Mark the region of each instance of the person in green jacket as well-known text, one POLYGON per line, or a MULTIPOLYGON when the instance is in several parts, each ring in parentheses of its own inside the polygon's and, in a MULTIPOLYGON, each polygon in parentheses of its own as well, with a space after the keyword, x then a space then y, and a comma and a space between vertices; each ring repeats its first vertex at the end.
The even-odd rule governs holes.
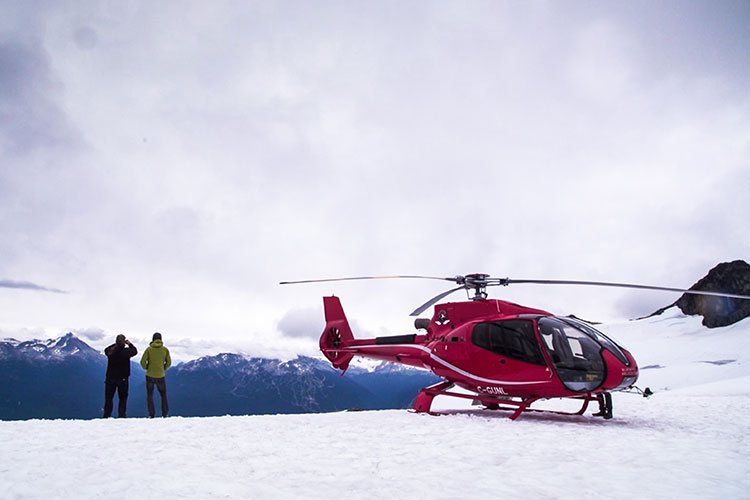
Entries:
POLYGON ((140 364, 146 372, 147 401, 149 416, 154 419, 155 411, 153 396, 155 385, 158 390, 160 395, 162 417, 168 417, 168 405, 166 385, 165 372, 171 365, 171 359, 169 351, 163 344, 161 333, 157 332, 153 334, 152 341, 145 351, 141 359, 140 364))

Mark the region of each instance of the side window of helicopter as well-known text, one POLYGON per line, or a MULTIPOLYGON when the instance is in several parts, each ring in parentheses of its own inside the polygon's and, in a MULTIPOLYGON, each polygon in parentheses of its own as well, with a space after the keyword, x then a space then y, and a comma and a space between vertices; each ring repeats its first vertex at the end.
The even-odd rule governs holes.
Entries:
POLYGON ((489 340, 489 327, 490 323, 479 323, 474 327, 472 335, 472 342, 479 347, 489 350, 491 350, 489 340))
POLYGON ((475 345, 506 357, 533 364, 546 365, 545 361, 535 336, 533 321, 527 320, 507 320, 488 323, 480 323, 475 326, 472 335, 472 341, 475 345))

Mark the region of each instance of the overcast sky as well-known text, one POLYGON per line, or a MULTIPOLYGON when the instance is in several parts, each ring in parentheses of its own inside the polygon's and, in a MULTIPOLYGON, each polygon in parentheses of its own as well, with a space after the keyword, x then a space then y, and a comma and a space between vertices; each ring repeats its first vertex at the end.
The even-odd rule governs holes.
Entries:
MULTIPOLYGON (((166 343, 204 350, 215 344, 239 346, 250 354, 314 353, 323 322, 320 296, 336 293, 362 336, 411 332, 410 310, 451 286, 437 281, 388 281, 279 286, 282 280, 387 274, 446 276, 476 272, 520 279, 605 280, 688 288, 717 263, 750 256, 750 3, 743 1, 697 2, 464 2, 444 1, 33 2, 1 0, 0 33, 0 336, 52 337, 70 330, 102 345, 121 332, 143 343, 155 331, 162 331, 166 343)), ((674 294, 519 285, 491 291, 493 296, 560 313, 602 320, 629 319, 675 301, 674 294)))

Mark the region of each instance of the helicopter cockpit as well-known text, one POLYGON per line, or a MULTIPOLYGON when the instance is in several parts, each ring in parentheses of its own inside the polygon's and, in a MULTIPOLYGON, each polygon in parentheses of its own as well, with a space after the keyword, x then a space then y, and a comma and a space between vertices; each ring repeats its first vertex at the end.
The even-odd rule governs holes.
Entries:
POLYGON ((608 350, 626 365, 630 364, 626 356, 618 346, 603 334, 586 323, 569 318, 553 317, 542 317, 538 319, 539 331, 560 379, 569 390, 583 392, 594 390, 602 384, 606 376, 606 365, 602 353, 603 348, 608 350))

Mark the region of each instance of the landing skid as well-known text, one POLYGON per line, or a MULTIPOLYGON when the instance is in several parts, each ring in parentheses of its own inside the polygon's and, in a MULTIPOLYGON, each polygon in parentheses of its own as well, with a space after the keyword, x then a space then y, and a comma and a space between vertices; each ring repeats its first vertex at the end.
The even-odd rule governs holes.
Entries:
POLYGON ((499 410, 512 411, 511 420, 515 420, 525 412, 540 412, 564 415, 582 415, 586 410, 590 401, 596 401, 596 396, 589 394, 574 397, 570 399, 578 399, 583 401, 581 408, 576 412, 568 412, 549 410, 535 409, 529 408, 532 404, 544 398, 536 396, 516 400, 512 399, 503 399, 475 394, 464 394, 447 391, 454 385, 450 382, 442 382, 421 390, 418 395, 413 406, 413 410, 418 413, 441 414, 437 412, 431 412, 431 405, 436 396, 447 396, 479 401, 489 410, 499 410))

